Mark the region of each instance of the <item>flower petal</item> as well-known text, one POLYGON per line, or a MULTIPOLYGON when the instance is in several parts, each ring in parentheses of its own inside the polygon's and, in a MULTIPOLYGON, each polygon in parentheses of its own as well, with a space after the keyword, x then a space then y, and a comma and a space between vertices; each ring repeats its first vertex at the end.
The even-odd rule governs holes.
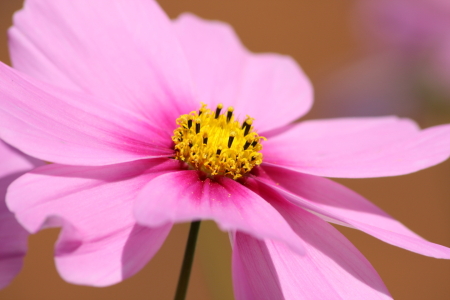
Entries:
POLYGON ((151 157, 170 156, 173 152, 172 148, 171 132, 158 130, 146 120, 112 104, 101 103, 93 97, 63 90, 21 75, 16 71, 1 63, 0 64, 0 134, 3 139, 26 153, 47 161, 69 164, 82 165, 98 165, 115 163, 151 157))
POLYGON ((139 0, 132 1, 120 0, 81 1, 63 0, 27 0, 23 9, 15 15, 14 24, 9 33, 12 62, 15 68, 34 77, 60 86, 74 89, 94 95, 106 103, 112 103, 128 109, 162 127, 175 126, 175 119, 180 115, 196 109, 198 104, 193 101, 191 78, 186 60, 174 32, 170 21, 155 1, 139 0))
POLYGON ((132 214, 132 204, 137 194, 146 183, 159 174, 179 170, 180 164, 174 160, 160 159, 151 159, 109 166, 93 167, 79 167, 53 164, 38 168, 26 174, 14 182, 9 189, 7 201, 10 208, 16 215, 20 223, 31 232, 35 232, 42 228, 57 226, 64 227, 56 246, 56 265, 62 277, 71 283, 104 286, 116 283, 133 275, 142 268, 161 246, 171 227, 170 223, 154 228, 146 228, 136 224, 132 214))
POLYGON ((265 166, 260 169, 260 174, 255 179, 260 182, 283 194, 291 202, 307 210, 318 215, 331 222, 361 230, 387 243, 427 256, 450 259, 450 249, 446 247, 426 241, 360 195, 345 187, 328 179, 300 173, 272 166, 265 166))
POLYGON ((275 209, 259 196, 232 179, 226 178, 219 178, 213 181, 208 178, 200 178, 200 174, 196 171, 181 171, 162 175, 153 180, 143 189, 139 195, 134 208, 134 214, 139 224, 152 227, 159 226, 167 223, 184 222, 207 219, 211 219, 217 222, 219 227, 225 231, 239 230, 252 235, 260 239, 269 238, 283 242, 299 253, 303 253, 303 246, 301 241, 275 209))
POLYGON ((406 174, 430 167, 446 160, 450 155, 450 125, 444 125, 431 127, 420 131, 415 123, 410 120, 393 117, 383 117, 381 118, 355 118, 307 121, 294 126, 280 135, 270 138, 264 145, 265 162, 305 173, 327 177, 356 178, 392 176, 406 174))
POLYGON ((271 240, 259 241, 243 233, 237 232, 233 240, 233 282, 236 300, 256 299, 267 300, 278 299, 282 300, 307 299, 392 299, 381 279, 369 262, 346 238, 330 225, 313 215, 301 209, 285 203, 283 208, 279 209, 299 236, 305 241, 307 252, 306 256, 299 256, 281 243, 271 240))
POLYGON ((14 216, 7 208, 4 200, 6 192, 6 188, 17 176, 16 174, 14 178, 8 177, 4 177, 0 178, 0 256, 0 289, 1 289, 8 285, 15 276, 20 272, 27 249, 28 232, 19 225, 14 216))
POLYGON ((243 122, 246 114, 256 119, 254 126, 260 132, 283 126, 297 119, 309 110, 313 102, 312 93, 312 87, 307 77, 292 58, 276 54, 252 54, 240 43, 239 39, 231 27, 225 23, 214 21, 205 21, 191 14, 183 14, 174 22, 175 28, 191 69, 192 75, 197 86, 200 100, 210 105, 213 110, 218 103, 234 106, 235 112, 243 122))
POLYGON ((18 274, 21 269, 23 263, 23 259, 27 250, 27 244, 28 234, 25 229, 20 226, 13 215, 8 209, 5 202, 6 191, 8 187, 14 180, 25 172, 44 163, 24 155, 1 141, 0 142, 0 242, 0 289, 8 285, 13 278, 18 274))

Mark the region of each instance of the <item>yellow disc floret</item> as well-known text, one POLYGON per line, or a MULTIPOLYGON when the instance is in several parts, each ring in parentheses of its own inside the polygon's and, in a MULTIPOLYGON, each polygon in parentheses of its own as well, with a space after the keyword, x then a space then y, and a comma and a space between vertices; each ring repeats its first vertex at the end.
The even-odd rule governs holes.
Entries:
POLYGON ((234 108, 229 106, 225 113, 221 114, 223 107, 222 103, 218 105, 215 111, 208 109, 206 104, 202 104, 198 112, 196 111, 180 116, 176 121, 179 126, 174 132, 172 139, 175 143, 176 159, 186 162, 190 168, 205 172, 209 176, 225 176, 236 180, 246 174, 254 167, 261 164, 263 157, 259 152, 262 148, 261 141, 265 139, 256 133, 252 125, 253 119, 247 116, 246 120, 242 124, 237 121, 233 114, 234 108))

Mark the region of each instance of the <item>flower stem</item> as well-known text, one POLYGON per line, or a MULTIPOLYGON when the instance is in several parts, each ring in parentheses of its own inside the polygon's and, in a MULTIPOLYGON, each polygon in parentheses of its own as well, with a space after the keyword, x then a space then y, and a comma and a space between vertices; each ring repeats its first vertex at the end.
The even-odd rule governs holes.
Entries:
POLYGON ((180 273, 176 294, 174 300, 184 300, 186 296, 193 260, 195 251, 196 243, 200 226, 200 221, 195 221, 191 223, 191 224, 184 257, 183 262, 180 273))

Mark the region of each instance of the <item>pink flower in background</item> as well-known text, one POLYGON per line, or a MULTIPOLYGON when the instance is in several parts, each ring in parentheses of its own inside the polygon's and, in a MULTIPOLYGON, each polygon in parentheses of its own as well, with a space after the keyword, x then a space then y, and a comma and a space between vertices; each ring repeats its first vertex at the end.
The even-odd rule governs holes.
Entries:
POLYGON ((8 204, 22 225, 31 232, 52 226, 62 226, 63 230, 56 246, 56 265, 63 278, 72 283, 102 286, 116 283, 139 271, 159 249, 173 223, 212 218, 222 230, 231 232, 233 248, 233 277, 236 299, 323 299, 390 299, 389 293, 374 269, 356 248, 325 220, 358 229, 391 244, 431 257, 450 258, 450 249, 425 241, 355 192, 320 176, 354 178, 402 175, 420 170, 445 161, 450 156, 450 124, 420 130, 413 121, 391 117, 307 121, 296 124, 291 123, 307 112, 313 102, 310 82, 292 59, 276 54, 251 54, 243 47, 229 26, 219 22, 204 21, 186 13, 172 23, 153 0, 71 1, 30 0, 16 16, 10 34, 11 55, 15 70, 0 64, 0 136, 26 153, 54 163, 34 170, 14 182, 9 191, 8 204))
POLYGON ((27 244, 28 234, 25 229, 20 226, 13 215, 8 209, 5 202, 6 191, 9 184, 21 175, 35 167, 42 165, 43 163, 25 155, 7 145, 0 140, 0 289, 8 285, 13 278, 18 274, 22 266, 24 257, 27 249, 27 244))
POLYGON ((450 33, 448 29, 450 25, 450 3, 446 0, 362 0, 356 6, 356 12, 355 16, 359 26, 361 37, 374 48, 397 48, 405 51, 404 55, 413 54, 418 54, 423 51, 434 50, 441 47, 450 37, 450 33))
POLYGON ((425 111, 450 111, 450 2, 446 0, 363 0, 356 3, 353 23, 364 52, 360 58, 354 59, 328 79, 325 98, 332 104, 325 109, 330 116, 366 115, 395 114, 420 117, 425 111))
POLYGON ((396 52, 404 62, 414 66, 409 71, 421 72, 423 77, 416 80, 428 80, 427 84, 443 90, 450 96, 450 2, 446 0, 365 0, 359 2, 357 6, 357 20, 364 31, 362 37, 370 48, 396 52))

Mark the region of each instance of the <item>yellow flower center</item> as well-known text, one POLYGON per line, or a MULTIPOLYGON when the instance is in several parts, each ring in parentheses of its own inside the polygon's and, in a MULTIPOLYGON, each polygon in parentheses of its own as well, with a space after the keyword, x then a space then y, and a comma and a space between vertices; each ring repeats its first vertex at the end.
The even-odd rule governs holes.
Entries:
POLYGON ((199 170, 205 173, 209 176, 225 176, 236 180, 250 171, 253 167, 261 164, 263 157, 259 152, 262 148, 261 141, 266 139, 256 133, 252 125, 253 119, 248 116, 242 124, 236 120, 233 114, 233 107, 229 107, 225 113, 221 114, 223 105, 219 104, 214 112, 207 108, 207 105, 202 103, 202 105, 198 112, 194 111, 189 114, 182 115, 176 121, 179 126, 174 132, 172 139, 175 143, 176 159, 186 162, 191 169, 199 170))

